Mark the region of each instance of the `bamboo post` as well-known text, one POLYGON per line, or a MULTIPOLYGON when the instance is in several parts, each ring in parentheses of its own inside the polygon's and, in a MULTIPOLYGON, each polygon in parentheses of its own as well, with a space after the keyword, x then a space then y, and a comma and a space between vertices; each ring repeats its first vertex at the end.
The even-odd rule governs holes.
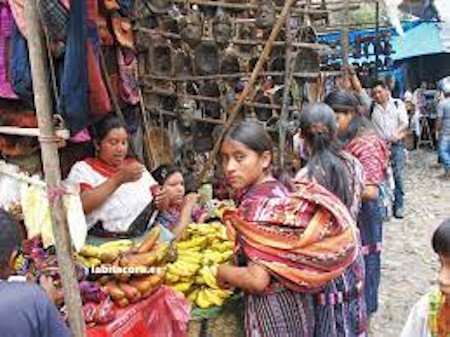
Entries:
POLYGON ((252 90, 257 78, 269 56, 272 48, 272 45, 281 29, 292 6, 297 0, 287 0, 284 5, 282 10, 273 28, 261 54, 248 82, 246 84, 236 104, 231 108, 230 115, 215 144, 207 163, 199 175, 197 183, 200 186, 206 173, 213 164, 216 157, 220 149, 220 146, 224 136, 233 123, 239 112, 245 100, 252 90))
MULTIPOLYGON (((343 69, 347 69, 349 65, 349 29, 347 24, 342 25, 341 34, 341 39, 342 55, 342 59, 343 69)), ((348 18, 349 12, 349 6, 348 2, 346 2, 344 10, 344 18, 348 18)), ((347 76, 347 72, 345 73, 346 75, 344 76, 347 76)))
POLYGON ((286 132, 285 126, 286 126, 287 117, 289 110, 289 96, 291 84, 292 64, 292 49, 293 35, 291 30, 290 19, 290 15, 288 15, 285 23, 286 45, 285 72, 283 93, 282 104, 282 108, 278 124, 279 134, 279 146, 278 161, 281 169, 284 169, 285 165, 285 154, 286 132))
POLYGON ((56 196, 50 203, 50 213, 55 237, 57 257, 68 313, 70 328, 74 337, 85 337, 85 324, 81 305, 82 305, 72 257, 72 252, 65 209, 61 195, 61 174, 59 158, 55 137, 55 132, 52 121, 52 107, 51 94, 49 88, 49 75, 42 29, 39 19, 36 0, 25 0, 25 15, 27 24, 29 55, 33 82, 34 98, 38 123, 41 133, 40 139, 44 173, 47 187, 50 191, 54 191, 56 196))

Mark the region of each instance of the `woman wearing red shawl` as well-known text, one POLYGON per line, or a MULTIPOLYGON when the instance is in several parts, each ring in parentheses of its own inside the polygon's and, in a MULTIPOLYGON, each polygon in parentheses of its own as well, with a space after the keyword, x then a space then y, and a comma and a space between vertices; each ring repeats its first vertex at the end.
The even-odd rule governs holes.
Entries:
POLYGON ((358 226, 361 232, 362 246, 366 269, 365 294, 368 314, 374 314, 378 308, 378 291, 380 280, 380 259, 382 235, 382 217, 377 199, 379 186, 384 180, 389 154, 386 146, 372 127, 370 122, 358 112, 359 103, 357 97, 349 91, 338 90, 329 94, 324 101, 334 109, 339 125, 338 134, 344 145, 345 150, 357 158, 363 166, 365 179, 365 186, 362 197, 363 201, 358 219, 358 226))
POLYGON ((315 292, 332 279, 341 275, 348 266, 353 263, 358 252, 358 234, 354 223, 345 205, 331 193, 318 184, 299 182, 291 192, 284 184, 274 178, 271 172, 272 156, 272 141, 262 125, 256 122, 241 122, 227 133, 221 147, 222 164, 228 183, 236 190, 241 190, 238 209, 225 211, 224 219, 236 243, 236 265, 220 265, 217 276, 218 284, 224 287, 237 287, 245 292, 245 323, 247 336, 270 337, 314 337, 315 322, 311 292, 315 292))

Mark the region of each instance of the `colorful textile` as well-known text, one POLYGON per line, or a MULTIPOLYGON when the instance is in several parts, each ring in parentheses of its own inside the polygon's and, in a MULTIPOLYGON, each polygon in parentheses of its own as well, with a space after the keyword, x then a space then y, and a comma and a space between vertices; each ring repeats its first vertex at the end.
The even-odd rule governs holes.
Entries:
POLYGON ((296 182, 296 191, 287 197, 275 198, 244 198, 237 210, 229 210, 224 213, 224 219, 232 236, 239 238, 239 243, 245 255, 251 260, 267 268, 270 273, 285 287, 298 291, 313 291, 323 286, 328 282, 343 273, 348 266, 354 262, 358 253, 358 235, 355 223, 345 206, 334 196, 324 188, 313 182, 296 182))
POLYGON ((381 252, 382 230, 382 223, 380 210, 377 200, 371 201, 364 201, 361 208, 360 215, 358 219, 358 226, 360 230, 362 242, 362 251, 364 255, 366 273, 365 282, 365 295, 367 306, 367 311, 369 315, 377 311, 378 307, 378 295, 381 273, 381 252))
POLYGON ((66 37, 67 30, 69 17, 69 11, 67 7, 59 0, 47 0, 43 1, 37 1, 38 8, 41 14, 43 24, 47 30, 50 41, 65 41, 66 37))
POLYGON ((315 323, 311 295, 299 293, 288 289, 271 294, 259 295, 254 294, 245 296, 245 305, 246 309, 245 316, 245 328, 248 337, 313 337, 314 327, 315 323))
POLYGON ((361 253, 357 259, 344 273, 344 274, 329 282, 322 291, 313 295, 314 301, 315 317, 316 325, 314 337, 339 337, 343 336, 350 337, 360 337, 367 336, 368 326, 366 306, 364 292, 365 270, 364 260, 361 253))
MULTIPOLYGON (((276 278, 272 278, 272 282, 267 291, 263 294, 246 294, 245 299, 245 319, 246 335, 249 337, 277 337, 281 336, 292 337, 313 337, 315 319, 312 304, 312 294, 298 292, 282 287, 276 278)), ((278 198, 287 197, 289 192, 284 185, 277 181, 269 181, 255 186, 244 192, 240 193, 240 198, 236 201, 242 205, 246 204, 245 199, 257 200, 259 198, 278 198)), ((239 245, 236 252, 238 265, 246 265, 248 259, 245 254, 239 245)))
POLYGON ((440 290, 436 290, 431 292, 429 296, 428 321, 430 332, 432 337, 450 337, 450 307, 445 305, 445 296, 440 290))
MULTIPOLYGON (((361 164, 354 156, 347 152, 341 152, 341 157, 347 169, 348 186, 350 190, 353 197, 350 204, 347 206, 353 218, 356 219, 359 212, 360 207, 361 203, 361 198, 364 186, 364 172, 363 167, 361 164)), ((308 167, 306 166, 297 173, 295 177, 295 181, 310 180, 310 178, 308 175, 308 167)), ((324 176, 326 173, 319 172, 324 176)))
POLYGON ((370 185, 379 185, 385 178, 385 170, 386 170, 389 158, 389 153, 386 145, 375 132, 369 132, 360 135, 351 140, 345 147, 345 150, 350 153, 360 161, 364 168, 365 184, 370 185))
MULTIPOLYGON (((151 202, 153 197, 150 191, 150 187, 157 184, 148 171, 144 171, 143 175, 138 181, 123 184, 107 199, 103 205, 86 216, 88 226, 92 227, 100 221, 104 229, 110 232, 125 232, 146 206, 151 202)), ((117 169, 111 167, 99 160, 94 158, 90 158, 83 161, 77 162, 72 168, 67 179, 72 184, 80 185, 81 190, 91 189, 99 186, 102 184, 115 173, 117 169)))
POLYGON ((10 41, 14 26, 12 14, 9 6, 6 2, 4 3, 0 3, 0 97, 10 99, 17 99, 18 97, 14 91, 11 85, 9 75, 9 58, 11 50, 10 49, 10 41))
POLYGON ((130 50, 125 50, 121 48, 117 48, 117 60, 119 68, 120 81, 120 85, 119 90, 120 96, 123 101, 129 104, 134 105, 138 104, 139 100, 139 87, 137 77, 138 67, 136 55, 130 50))

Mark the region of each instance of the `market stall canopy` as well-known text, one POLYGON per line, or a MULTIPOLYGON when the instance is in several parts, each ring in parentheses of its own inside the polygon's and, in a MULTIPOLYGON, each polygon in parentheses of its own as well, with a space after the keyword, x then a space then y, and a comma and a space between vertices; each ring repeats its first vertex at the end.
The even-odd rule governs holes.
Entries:
POLYGON ((394 36, 391 41, 393 48, 395 52, 393 56, 394 61, 397 61, 413 57, 450 52, 450 25, 445 23, 431 22, 422 22, 422 23, 407 31, 404 36, 394 36))

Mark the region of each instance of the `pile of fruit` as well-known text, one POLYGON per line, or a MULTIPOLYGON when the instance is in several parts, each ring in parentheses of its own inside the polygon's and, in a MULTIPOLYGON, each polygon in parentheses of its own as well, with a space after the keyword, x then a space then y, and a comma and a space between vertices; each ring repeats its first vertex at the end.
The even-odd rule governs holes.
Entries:
POLYGON ((204 309, 216 306, 222 306, 225 300, 231 296, 233 291, 221 289, 216 282, 216 277, 218 265, 230 261, 233 254, 233 242, 229 241, 227 235, 225 226, 220 223, 209 223, 207 224, 192 224, 188 226, 181 241, 176 244, 177 252, 177 260, 173 263, 167 265, 166 283, 172 288, 183 293, 190 301, 193 305, 204 309))
POLYGON ((130 240, 118 240, 109 242, 99 246, 86 245, 75 258, 86 267, 101 272, 89 276, 95 278, 104 288, 106 292, 118 307, 125 307, 142 299, 146 298, 157 290, 159 286, 163 283, 166 271, 165 265, 167 256, 169 249, 169 244, 157 243, 161 231, 160 227, 155 227, 144 239, 140 244, 136 245, 130 240), (133 269, 133 273, 128 272, 114 272, 126 269, 129 270, 133 269))

